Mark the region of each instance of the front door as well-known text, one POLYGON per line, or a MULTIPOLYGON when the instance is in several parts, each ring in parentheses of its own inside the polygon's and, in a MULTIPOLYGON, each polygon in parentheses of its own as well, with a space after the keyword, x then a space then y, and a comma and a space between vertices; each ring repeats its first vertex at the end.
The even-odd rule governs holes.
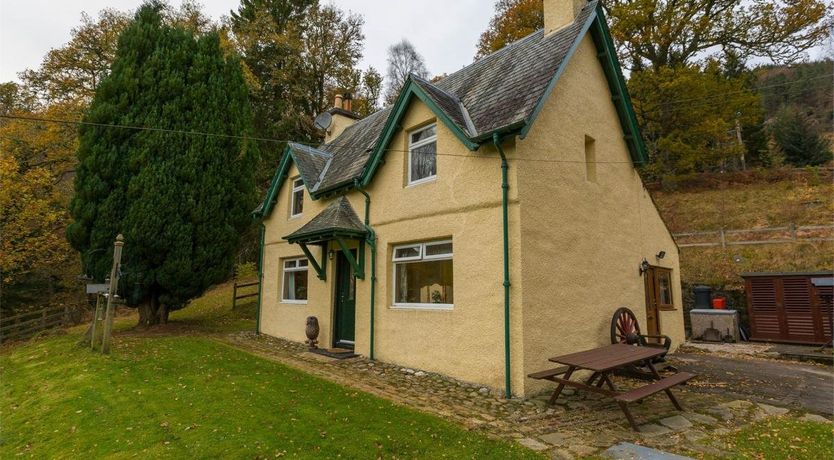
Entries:
MULTIPOLYGON (((355 303, 356 283, 353 268, 341 251, 337 251, 336 265, 335 300, 334 327, 334 347, 353 349, 355 337, 355 303)), ((356 250, 351 250, 355 261, 356 255, 356 250)))
POLYGON ((659 313, 661 306, 672 304, 671 295, 671 281, 670 270, 665 268, 650 266, 645 275, 646 299, 646 316, 647 322, 645 334, 652 335, 660 335, 659 313))

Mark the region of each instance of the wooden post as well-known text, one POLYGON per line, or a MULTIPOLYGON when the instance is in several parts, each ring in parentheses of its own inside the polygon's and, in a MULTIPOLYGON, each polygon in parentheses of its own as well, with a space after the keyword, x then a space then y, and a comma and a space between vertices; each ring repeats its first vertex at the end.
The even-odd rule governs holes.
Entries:
POLYGON ((102 311, 101 302, 101 294, 97 292, 96 297, 96 305, 93 317, 93 320, 91 328, 90 341, 90 346, 91 350, 95 350, 95 346, 97 342, 97 332, 101 329, 99 329, 101 322, 102 311))
POLYGON ((40 329, 41 331, 46 329, 46 324, 47 308, 44 308, 41 312, 41 327, 40 329))
POLYGON ((118 284, 119 268, 124 240, 123 236, 119 233, 114 244, 114 255, 113 264, 111 269, 110 280, 108 291, 106 312, 103 329, 102 352, 109 355, 114 311, 114 298, 118 284))
POLYGON ((237 292, 237 282, 238 281, 234 280, 233 287, 233 293, 232 310, 234 311, 236 306, 237 292))
POLYGON ((726 248, 726 241, 725 232, 723 227, 721 227, 720 232, 720 240, 721 246, 722 248, 726 248))

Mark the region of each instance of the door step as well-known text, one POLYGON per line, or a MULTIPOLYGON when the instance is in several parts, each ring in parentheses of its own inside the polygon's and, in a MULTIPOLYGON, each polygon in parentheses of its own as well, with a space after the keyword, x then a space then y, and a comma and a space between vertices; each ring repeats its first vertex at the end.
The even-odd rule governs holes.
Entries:
POLYGON ((355 353, 354 354, 354 350, 343 348, 331 348, 327 349, 318 348, 308 350, 313 353, 322 355, 337 359, 346 359, 356 357, 359 355, 355 353))

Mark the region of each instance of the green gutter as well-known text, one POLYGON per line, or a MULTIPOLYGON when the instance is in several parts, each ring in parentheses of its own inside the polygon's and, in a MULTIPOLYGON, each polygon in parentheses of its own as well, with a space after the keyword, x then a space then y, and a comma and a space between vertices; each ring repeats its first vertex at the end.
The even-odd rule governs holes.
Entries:
POLYGON ((375 345, 375 295, 376 273, 376 243, 375 232, 369 224, 369 214, 371 201, 368 193, 362 188, 357 178, 355 185, 356 189, 365 197, 365 216, 364 223, 367 232, 366 239, 368 245, 371 251, 371 275, 370 298, 369 353, 369 359, 374 361, 375 357, 374 353, 375 345))
POLYGON ((509 252, 508 217, 508 165, 506 157, 501 145, 502 140, 496 132, 493 136, 493 143, 498 151, 501 159, 502 181, 503 240, 503 264, 504 278, 503 282, 504 290, 504 340, 505 362, 505 398, 509 399, 512 397, 511 384, 511 376, 510 371, 511 367, 510 344, 510 293, 509 252))
POLYGON ((265 237, 265 225, 262 221, 261 224, 260 249, 259 254, 258 277, 258 296, 256 320, 256 334, 260 336, 260 325, 261 313, 263 274, 264 253, 265 237))

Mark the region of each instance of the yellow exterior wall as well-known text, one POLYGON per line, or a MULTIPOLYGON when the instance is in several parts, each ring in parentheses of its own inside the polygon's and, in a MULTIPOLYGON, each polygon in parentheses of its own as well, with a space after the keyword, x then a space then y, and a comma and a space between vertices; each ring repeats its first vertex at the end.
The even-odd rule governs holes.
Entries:
MULTIPOLYGON (((613 104, 591 40, 586 38, 569 64, 526 139, 506 142, 505 151, 509 159, 512 387, 515 394, 528 394, 544 388, 544 384, 525 378, 528 373, 548 367, 547 357, 608 343, 610 319, 616 307, 631 306, 645 328, 645 292, 637 270, 642 259, 673 269, 674 302, 679 310, 661 313, 661 330, 679 345, 684 337, 677 250, 631 162, 613 104), (586 134, 596 139, 597 183, 585 181, 584 146, 586 134), (658 263, 653 255, 665 249, 667 256, 658 263)), ((504 342, 501 185, 500 161, 494 148, 485 145, 475 152, 469 151, 421 101, 414 99, 368 191, 371 197, 370 223, 378 237, 377 256, 375 358, 440 373, 499 389, 504 388, 504 342), (455 307, 450 311, 393 308, 391 249, 398 244, 452 238, 455 307), (407 187, 407 132, 436 121, 438 129, 437 180, 407 187)), ((327 281, 319 281, 310 268, 308 302, 304 305, 280 303, 281 258, 303 255, 299 247, 282 240, 321 211, 333 200, 312 201, 305 191, 304 215, 289 220, 290 180, 286 181, 278 194, 276 205, 266 223, 262 295, 261 332, 303 342, 306 316, 317 315, 321 326, 320 346, 331 347, 332 334, 334 262, 328 261, 327 281)), ((369 356, 370 247, 366 249, 366 280, 357 280, 356 313, 356 352, 369 356)), ((365 215, 364 197, 356 191, 346 195, 361 219, 365 215)), ((293 166, 289 178, 299 175, 293 166)))
MULTIPOLYGON (((500 389, 504 387, 503 297, 501 179, 500 160, 494 148, 484 147, 475 152, 468 150, 421 101, 414 99, 401 124, 406 132, 436 121, 438 129, 437 179, 430 182, 407 187, 407 137, 402 130, 394 137, 381 167, 367 190, 372 198, 370 220, 378 239, 376 301, 375 357, 380 360, 437 372, 500 389), (393 246, 405 243, 451 238, 453 243, 454 308, 450 311, 392 308, 393 297, 391 256, 393 246)), ((290 180, 286 180, 278 195, 276 206, 265 223, 264 279, 261 329, 263 333, 298 341, 305 341, 304 328, 306 316, 317 315, 321 327, 320 346, 331 347, 334 264, 328 260, 327 282, 318 280, 312 268, 308 271, 309 291, 307 305, 280 303, 281 258, 303 254, 297 245, 289 245, 282 239, 318 214, 332 200, 311 201, 306 192, 303 216, 288 220, 290 180)), ((356 352, 369 356, 370 248, 367 248, 366 280, 357 280, 356 317, 356 352)), ((521 285, 519 257, 512 259, 513 280, 513 324, 515 344, 513 359, 521 354, 521 285)), ((511 174, 511 253, 520 254, 518 201, 515 195, 515 176, 511 174)), ((359 217, 364 219, 364 197, 356 191, 347 195, 359 217)), ((514 378, 514 385, 521 385, 522 377, 519 371, 514 378)), ((293 166, 288 177, 298 176, 293 166)), ((510 157, 514 155, 512 147, 505 150, 510 157)))
MULTIPOLYGON (((552 367, 546 358, 610 343, 610 319, 617 308, 627 306, 635 312, 642 327, 646 329, 644 280, 638 274, 638 267, 643 258, 655 265, 672 268, 675 311, 665 311, 660 314, 661 333, 672 337, 674 346, 680 345, 684 338, 678 250, 632 164, 605 78, 590 37, 586 37, 581 43, 527 137, 516 144, 520 158, 543 160, 512 163, 520 178, 522 258, 524 351, 524 374, 552 367), (595 138, 596 183, 586 180, 585 135, 595 138), (665 258, 657 262, 655 255, 662 250, 666 252, 665 258)), ((523 390, 528 394, 553 385, 527 379, 523 390)))

